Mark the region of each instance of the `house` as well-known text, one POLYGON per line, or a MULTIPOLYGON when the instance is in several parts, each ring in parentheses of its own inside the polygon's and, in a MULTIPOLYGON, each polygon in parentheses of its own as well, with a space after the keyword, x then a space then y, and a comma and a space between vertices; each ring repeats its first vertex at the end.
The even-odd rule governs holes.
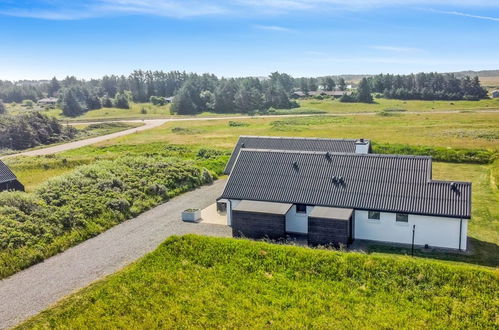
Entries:
POLYGON ((5 165, 0 159, 0 191, 14 190, 23 191, 24 191, 24 187, 17 179, 17 178, 7 165, 5 165))
POLYGON ((166 97, 165 100, 166 103, 172 103, 174 99, 174 96, 170 96, 172 97, 166 97))
POLYGON ((53 106, 57 104, 58 100, 58 98, 52 97, 48 97, 50 98, 45 98, 41 99, 36 103, 41 106, 53 106))
POLYGON ((361 153, 344 153, 321 151, 276 150, 241 148, 223 192, 217 201, 226 205, 227 223, 232 226, 233 236, 239 237, 279 239, 293 234, 307 237, 309 245, 348 244, 355 240, 364 240, 415 245, 467 250, 467 228, 471 213, 471 183, 432 180, 432 157, 388 155, 361 153))
POLYGON ((293 92, 293 96, 297 98, 301 98, 319 96, 319 95, 326 96, 330 96, 335 98, 339 98, 345 94, 349 95, 351 93, 347 91, 338 91, 340 90, 333 91, 329 91, 320 90, 316 91, 310 91, 307 93, 305 93, 301 91, 297 91, 293 92))
POLYGON ((499 98, 499 90, 495 90, 491 92, 492 99, 493 98, 499 98))
POLYGON ((277 137, 263 136, 241 136, 236 144, 224 171, 225 174, 230 174, 232 168, 239 154, 239 151, 243 148, 277 150, 315 151, 348 153, 371 153, 371 145, 369 140, 361 139, 357 140, 353 139, 338 139, 316 138, 277 137))

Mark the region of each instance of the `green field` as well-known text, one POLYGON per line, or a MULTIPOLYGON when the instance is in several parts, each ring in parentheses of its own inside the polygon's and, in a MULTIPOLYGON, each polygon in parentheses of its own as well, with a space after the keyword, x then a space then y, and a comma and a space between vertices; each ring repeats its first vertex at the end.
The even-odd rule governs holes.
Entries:
POLYGON ((79 124, 73 125, 78 131, 73 139, 66 141, 51 144, 47 145, 40 145, 36 147, 22 150, 0 150, 0 156, 15 154, 15 153, 33 150, 50 147, 71 142, 110 134, 141 126, 143 125, 142 123, 122 122, 113 122, 109 123, 85 124, 79 124))
POLYGON ((373 112, 378 112, 387 109, 412 112, 425 112, 448 111, 483 110, 499 109, 499 99, 485 99, 478 101, 433 101, 411 100, 396 100, 392 99, 376 98, 374 104, 348 103, 343 103, 338 100, 322 100, 308 99, 300 101, 301 107, 307 109, 315 109, 327 111, 329 113, 373 112))
MULTIPOLYGON (((381 98, 375 99, 375 103, 371 104, 353 103, 343 103, 336 100, 329 99, 319 100, 311 98, 309 99, 297 100, 301 107, 293 109, 280 109, 271 111, 270 114, 302 114, 325 113, 336 114, 353 113, 381 112, 384 110, 392 110, 404 112, 423 112, 456 111, 499 110, 499 99, 486 99, 478 101, 447 101, 393 100, 381 98)), ((66 121, 78 121, 124 119, 146 119, 169 118, 183 117, 171 114, 169 104, 162 106, 156 106, 149 103, 131 103, 130 109, 106 108, 89 111, 82 115, 77 117, 67 117, 62 114, 62 109, 57 109, 43 110, 44 113, 66 121)), ((36 105, 31 110, 19 105, 7 105, 10 113, 17 113, 25 111, 40 110, 36 105)), ((196 116, 201 117, 220 117, 232 115, 241 115, 237 113, 225 114, 205 112, 196 116)))
POLYGON ((498 326, 499 280, 497 272, 472 266, 454 265, 419 259, 327 251, 234 239, 211 238, 189 235, 170 238, 155 251, 129 267, 74 294, 20 326, 19 329, 76 328, 284 328, 292 329, 303 328, 408 328, 412 329, 435 328, 493 328, 498 326))

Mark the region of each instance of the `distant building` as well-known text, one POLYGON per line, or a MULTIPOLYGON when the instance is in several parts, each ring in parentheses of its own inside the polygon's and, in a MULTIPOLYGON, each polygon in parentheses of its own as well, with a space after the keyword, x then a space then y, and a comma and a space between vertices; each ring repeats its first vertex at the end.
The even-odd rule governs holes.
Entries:
POLYGON ((172 103, 174 99, 174 97, 172 96, 170 97, 166 97, 165 99, 166 103, 172 103))
POLYGON ((5 165, 0 159, 0 191, 1 191, 13 190, 24 191, 24 186, 19 182, 17 178, 7 165, 5 165))
POLYGON ((350 92, 346 91, 329 91, 320 90, 316 91, 311 91, 307 94, 301 91, 295 91, 292 95, 299 98, 306 97, 311 97, 320 95, 325 96, 330 96, 335 98, 339 98, 345 94, 350 94, 350 92))
POLYGON ((48 97, 50 98, 45 98, 41 99, 38 101, 38 105, 43 106, 52 106, 57 104, 58 100, 58 98, 52 97, 48 97))
POLYGON ((492 98, 499 98, 499 90, 493 90, 491 94, 492 98))

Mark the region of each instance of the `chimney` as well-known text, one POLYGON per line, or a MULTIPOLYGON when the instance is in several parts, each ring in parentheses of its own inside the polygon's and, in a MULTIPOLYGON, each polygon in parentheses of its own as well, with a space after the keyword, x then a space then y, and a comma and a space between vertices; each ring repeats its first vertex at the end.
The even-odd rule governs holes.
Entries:
POLYGON ((368 154, 369 152, 370 143, 369 141, 362 138, 355 142, 355 153, 362 154, 368 154))

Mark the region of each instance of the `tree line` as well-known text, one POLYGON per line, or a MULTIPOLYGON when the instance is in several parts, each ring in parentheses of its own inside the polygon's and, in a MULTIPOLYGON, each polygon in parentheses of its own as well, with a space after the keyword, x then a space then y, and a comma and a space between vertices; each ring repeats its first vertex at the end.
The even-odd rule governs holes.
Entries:
MULTIPOLYGON (((298 105, 291 98, 294 90, 300 90, 306 94, 311 91, 323 90, 328 91, 346 89, 346 81, 341 77, 328 76, 317 78, 294 78, 287 74, 275 72, 263 79, 250 77, 242 78, 219 78, 212 74, 198 74, 175 71, 168 72, 135 70, 127 76, 107 75, 100 79, 80 80, 74 77, 68 77, 59 81, 55 77, 49 81, 30 81, 18 82, 0 81, 0 99, 7 103, 28 100, 36 101, 43 97, 57 97, 65 115, 70 116, 77 116, 87 111, 104 107, 115 107, 127 109, 130 102, 151 102, 158 105, 165 104, 168 97, 174 97, 173 110, 180 114, 193 114, 205 111, 222 112, 249 112, 277 108, 291 108, 298 105)), ((487 92, 480 84, 478 77, 471 78, 467 76, 459 78, 451 74, 426 73, 400 75, 382 74, 366 78, 367 85, 362 79, 355 94, 342 97, 343 102, 369 102, 373 99, 366 94, 377 93, 385 98, 436 100, 477 100, 487 96, 487 92)))
POLYGON ((433 100, 479 100, 487 97, 487 91, 481 86, 478 76, 471 78, 467 76, 459 78, 452 74, 428 73, 417 73, 419 74, 402 75, 381 74, 367 78, 371 91, 377 93, 382 93, 385 98, 402 99, 433 100))

